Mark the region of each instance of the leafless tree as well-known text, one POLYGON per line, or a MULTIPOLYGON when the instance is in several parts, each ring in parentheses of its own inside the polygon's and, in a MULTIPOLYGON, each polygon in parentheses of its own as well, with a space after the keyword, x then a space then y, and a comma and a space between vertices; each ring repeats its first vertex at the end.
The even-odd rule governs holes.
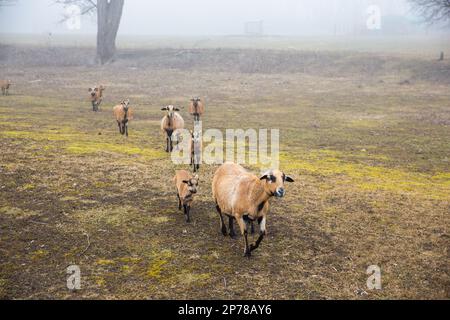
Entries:
POLYGON ((409 0, 416 12, 420 14, 428 24, 445 23, 450 22, 450 0, 409 0))
POLYGON ((97 54, 96 59, 101 65, 111 61, 114 57, 116 52, 116 39, 122 15, 124 3, 124 0, 56 0, 56 2, 64 5, 65 6, 75 5, 79 6, 82 15, 97 15, 97 54))

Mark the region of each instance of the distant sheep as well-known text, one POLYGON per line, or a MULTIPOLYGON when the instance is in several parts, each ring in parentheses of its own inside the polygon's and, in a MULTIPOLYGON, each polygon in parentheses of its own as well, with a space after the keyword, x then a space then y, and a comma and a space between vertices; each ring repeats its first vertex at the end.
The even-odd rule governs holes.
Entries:
POLYGON ((2 95, 9 95, 9 89, 12 83, 10 80, 0 80, 0 85, 2 93, 2 95))
POLYGON ((173 148, 172 135, 176 130, 180 130, 184 128, 184 120, 180 114, 176 111, 180 111, 180 109, 173 106, 172 104, 161 109, 163 111, 167 111, 167 115, 162 118, 161 123, 161 129, 166 138, 166 152, 172 152, 173 148))
POLYGON ((173 179, 177 189, 178 205, 179 210, 183 209, 185 216, 186 222, 190 223, 190 211, 193 200, 193 196, 197 193, 197 189, 199 180, 197 175, 193 176, 186 170, 179 170, 181 171, 176 171, 176 175, 173 179))
POLYGON ((189 106, 189 113, 194 116, 194 121, 199 121, 205 110, 204 105, 202 101, 199 97, 197 97, 190 100, 191 102, 189 106))
POLYGON ((99 85, 101 86, 89 88, 88 91, 90 94, 91 104, 92 102, 93 111, 96 112, 99 110, 99 107, 103 99, 103 91, 107 88, 102 85, 99 85))
POLYGON ((129 121, 133 119, 133 110, 129 105, 129 101, 128 99, 123 101, 120 105, 115 106, 113 109, 113 113, 118 124, 119 130, 122 135, 124 135, 125 134, 128 138, 128 125, 129 121))
POLYGON ((284 182, 295 182, 291 177, 287 176, 282 172, 278 170, 271 170, 259 177, 248 172, 242 166, 229 162, 227 162, 217 169, 214 175, 212 183, 212 190, 214 199, 216 203, 216 208, 219 214, 222 232, 225 237, 227 234, 227 229, 224 222, 223 214, 227 215, 229 219, 230 236, 234 238, 233 219, 236 219, 244 239, 244 255, 250 257, 252 252, 258 248, 266 233, 266 221, 269 210, 269 199, 274 196, 280 198, 285 195, 284 182), (255 243, 249 246, 247 236, 247 227, 246 220, 251 221, 257 221, 260 228, 260 233, 259 237, 255 243))

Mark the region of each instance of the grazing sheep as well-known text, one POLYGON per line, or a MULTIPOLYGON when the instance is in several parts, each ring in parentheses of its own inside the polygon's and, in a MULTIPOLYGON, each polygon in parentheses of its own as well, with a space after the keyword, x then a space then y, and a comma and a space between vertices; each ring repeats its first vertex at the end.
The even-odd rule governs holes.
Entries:
POLYGON ((214 175, 212 183, 212 190, 220 220, 223 235, 227 236, 227 229, 224 222, 223 214, 227 215, 229 219, 230 236, 234 238, 235 234, 233 228, 233 219, 237 220, 241 233, 244 237, 244 252, 245 256, 250 257, 252 251, 258 248, 266 233, 266 221, 269 210, 269 199, 274 196, 280 198, 285 195, 284 182, 293 182, 294 180, 279 170, 271 170, 262 175, 260 178, 248 172, 241 166, 233 163, 227 162, 217 169, 214 175), (260 234, 255 244, 249 246, 247 236, 247 226, 246 221, 253 221, 257 220, 260 228, 260 234))
POLYGON ((118 124, 119 130, 122 135, 124 135, 125 134, 128 138, 128 122, 133 119, 133 110, 129 105, 129 101, 128 99, 123 101, 120 105, 115 106, 113 109, 113 113, 115 117, 118 124))
POLYGON ((9 95, 9 89, 12 83, 10 80, 0 80, 0 85, 2 93, 2 95, 9 95))
POLYGON ((204 111, 204 105, 202 101, 199 97, 197 97, 190 100, 191 102, 189 106, 189 113, 194 116, 194 121, 198 121, 200 120, 200 116, 203 115, 204 111))
POLYGON ((161 123, 161 129, 163 133, 166 137, 166 152, 173 152, 173 147, 172 136, 175 131, 184 128, 184 120, 180 114, 176 111, 180 111, 180 109, 173 106, 172 104, 161 109, 163 111, 167 111, 167 115, 162 118, 161 123))
POLYGON ((96 112, 99 110, 99 107, 103 99, 103 91, 107 88, 102 85, 100 85, 100 86, 87 89, 90 94, 90 98, 92 103, 93 111, 96 112))
POLYGON ((191 166, 193 166, 193 171, 196 172, 200 169, 201 157, 202 149, 203 149, 201 133, 200 131, 190 131, 191 137, 191 166))
POLYGON ((197 193, 197 189, 199 180, 197 174, 193 177, 188 171, 184 170, 179 170, 181 171, 176 171, 176 174, 173 179, 176 185, 179 208, 179 210, 183 209, 186 218, 186 222, 190 223, 190 213, 191 205, 193 201, 193 196, 197 193))

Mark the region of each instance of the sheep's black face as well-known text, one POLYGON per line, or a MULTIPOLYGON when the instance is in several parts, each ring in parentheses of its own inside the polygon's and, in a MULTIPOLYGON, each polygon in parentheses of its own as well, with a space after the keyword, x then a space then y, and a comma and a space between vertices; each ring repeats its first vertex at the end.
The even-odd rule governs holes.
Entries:
POLYGON ((195 177, 190 179, 186 181, 182 181, 188 186, 188 190, 191 194, 195 194, 197 193, 198 183, 198 176, 196 175, 195 177))
POLYGON ((194 98, 190 100, 193 102, 194 107, 195 107, 197 108, 199 103, 201 100, 201 99, 197 97, 198 98, 194 98))
POLYGON ((279 170, 273 170, 266 173, 259 179, 264 180, 266 181, 265 186, 266 190, 269 194, 274 196, 278 198, 282 198, 286 195, 284 184, 286 182, 294 182, 294 181, 291 177, 287 176, 282 172, 279 170))

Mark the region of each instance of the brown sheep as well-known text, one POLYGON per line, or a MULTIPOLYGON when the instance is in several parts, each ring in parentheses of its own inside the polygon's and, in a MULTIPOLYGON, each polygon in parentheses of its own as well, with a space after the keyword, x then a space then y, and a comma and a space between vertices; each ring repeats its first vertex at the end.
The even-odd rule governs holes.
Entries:
POLYGON ((193 166, 193 171, 196 172, 200 169, 201 157, 203 147, 202 140, 201 132, 199 131, 190 131, 191 137, 191 142, 190 146, 191 152, 191 166, 193 166))
POLYGON ((94 113, 95 111, 96 113, 99 109, 99 107, 103 99, 103 91, 107 88, 102 85, 99 86, 87 89, 90 94, 90 97, 94 113))
POLYGON ((12 83, 10 80, 0 80, 0 85, 2 93, 2 95, 9 95, 9 89, 12 83))
POLYGON ((189 223, 190 221, 190 213, 191 205, 193 201, 193 196, 197 193, 197 189, 199 180, 197 175, 193 176, 186 170, 180 170, 175 172, 176 174, 173 179, 176 185, 177 191, 178 202, 178 206, 179 210, 183 209, 185 216, 186 222, 189 223))
POLYGON ((180 111, 180 109, 173 106, 172 104, 161 109, 163 111, 167 111, 167 115, 162 118, 161 123, 161 129, 166 138, 166 152, 173 152, 173 147, 172 136, 175 131, 184 128, 184 120, 180 114, 176 111, 180 111))
POLYGON ((200 120, 200 116, 202 116, 205 110, 204 105, 202 101, 199 97, 197 97, 190 100, 191 102, 189 106, 189 113, 194 116, 194 121, 198 122, 200 120))
POLYGON ((120 105, 115 106, 113 109, 113 113, 118 124, 119 130, 119 132, 123 135, 125 134, 128 138, 128 124, 130 120, 133 120, 133 110, 134 109, 129 106, 129 101, 128 99, 123 101, 120 105))
POLYGON ((234 163, 227 162, 217 169, 214 175, 212 183, 212 190, 214 199, 216 203, 216 208, 219 214, 222 232, 225 237, 227 234, 227 229, 224 222, 223 214, 227 215, 229 219, 230 236, 233 238, 235 235, 233 228, 233 220, 235 218, 240 228, 241 233, 244 237, 244 255, 250 257, 252 252, 258 248, 266 233, 266 221, 269 210, 269 199, 274 196, 280 198, 285 195, 284 182, 293 182, 294 180, 279 170, 271 170, 259 177, 248 172, 242 167, 234 163), (257 221, 260 228, 260 233, 259 237, 255 243, 249 246, 247 236, 247 226, 246 221, 257 221))

